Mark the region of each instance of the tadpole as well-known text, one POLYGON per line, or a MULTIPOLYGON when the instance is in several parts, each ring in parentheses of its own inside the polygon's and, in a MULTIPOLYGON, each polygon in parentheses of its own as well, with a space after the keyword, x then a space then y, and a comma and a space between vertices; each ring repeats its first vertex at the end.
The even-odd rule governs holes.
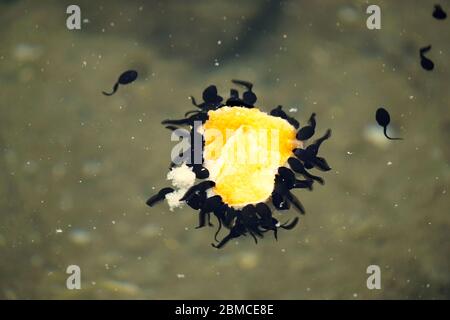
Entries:
POLYGON ((420 51, 421 65, 424 69, 428 71, 432 71, 434 68, 434 63, 428 58, 423 55, 432 49, 430 44, 429 46, 421 48, 420 51))
POLYGON ((438 4, 434 6, 433 17, 438 20, 442 20, 446 19, 447 15, 446 13, 439 4, 438 4))
POLYGON ((130 83, 131 83, 137 79, 138 75, 137 71, 133 70, 128 70, 121 74, 119 78, 113 87, 113 91, 110 93, 108 93, 104 91, 102 93, 107 96, 110 96, 114 94, 118 89, 119 85, 126 85, 130 83))
POLYGON ((388 136, 387 133, 387 128, 390 122, 390 116, 387 110, 381 107, 377 109, 376 114, 376 120, 379 126, 380 125, 384 130, 384 136, 390 140, 404 140, 401 138, 393 138, 388 136))

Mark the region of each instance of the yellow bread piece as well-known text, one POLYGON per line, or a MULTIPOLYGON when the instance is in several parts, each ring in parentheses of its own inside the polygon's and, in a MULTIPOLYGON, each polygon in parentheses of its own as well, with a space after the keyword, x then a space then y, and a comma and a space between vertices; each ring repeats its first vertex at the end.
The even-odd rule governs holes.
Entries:
POLYGON ((204 153, 205 166, 209 171, 211 180, 215 181, 216 185, 213 191, 220 196, 226 204, 238 207, 265 201, 270 197, 274 187, 274 180, 278 167, 283 166, 291 155, 294 148, 301 147, 301 142, 296 140, 296 129, 285 120, 280 118, 271 116, 257 108, 231 107, 224 107, 208 112, 209 119, 204 123, 205 148, 204 153))

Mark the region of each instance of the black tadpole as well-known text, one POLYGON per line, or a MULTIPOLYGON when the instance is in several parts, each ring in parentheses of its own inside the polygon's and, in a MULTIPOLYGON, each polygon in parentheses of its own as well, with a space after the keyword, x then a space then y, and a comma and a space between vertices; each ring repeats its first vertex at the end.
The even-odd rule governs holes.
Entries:
POLYGON ((251 105, 253 105, 257 100, 257 99, 256 95, 252 92, 253 85, 251 82, 240 80, 233 79, 232 82, 232 83, 243 86, 247 89, 247 91, 243 93, 243 100, 246 104, 251 105))
POLYGON ((392 138, 387 135, 387 126, 389 125, 390 121, 390 116, 387 110, 381 107, 377 109, 376 114, 376 120, 379 126, 383 127, 384 131, 383 131, 386 138, 390 140, 404 140, 401 138, 392 138))
POLYGON ((151 197, 147 200, 146 204, 151 207, 157 203, 158 202, 163 200, 167 194, 174 192, 174 189, 169 187, 161 189, 156 195, 155 195, 151 197))
POLYGON ((113 91, 110 93, 108 93, 104 91, 102 93, 107 96, 110 96, 114 94, 118 89, 119 85, 126 85, 136 80, 138 76, 138 72, 134 70, 128 70, 121 74, 119 78, 115 84, 114 83, 113 91))
POLYGON ((253 86, 253 84, 252 83, 247 81, 241 80, 231 79, 232 83, 239 85, 241 85, 245 87, 250 91, 252 90, 253 86))
POLYGON ((438 20, 442 20, 446 19, 447 15, 446 13, 439 4, 434 6, 433 17, 438 20))
POLYGON ((428 71, 432 71, 434 68, 434 63, 428 58, 423 55, 432 49, 430 44, 429 46, 421 48, 420 51, 421 65, 424 69, 428 71))

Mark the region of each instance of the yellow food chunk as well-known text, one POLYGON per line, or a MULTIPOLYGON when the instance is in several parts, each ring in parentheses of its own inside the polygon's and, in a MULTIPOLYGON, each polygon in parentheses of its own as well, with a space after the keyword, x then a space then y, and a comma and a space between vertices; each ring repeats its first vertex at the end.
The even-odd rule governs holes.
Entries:
POLYGON ((295 139, 296 132, 295 128, 283 119, 271 116, 257 108, 231 107, 223 107, 217 110, 208 112, 209 119, 204 124, 205 147, 204 151, 205 167, 210 171, 210 179, 216 182, 214 192, 222 197, 223 201, 229 205, 238 207, 265 201, 272 193, 274 186, 274 180, 278 167, 283 166, 291 155, 294 148, 301 147, 301 143, 295 139))

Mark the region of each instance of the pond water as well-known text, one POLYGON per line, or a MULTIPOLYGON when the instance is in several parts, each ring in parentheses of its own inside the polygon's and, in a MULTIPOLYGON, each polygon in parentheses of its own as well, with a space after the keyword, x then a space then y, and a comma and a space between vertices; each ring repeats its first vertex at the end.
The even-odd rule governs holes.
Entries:
MULTIPOLYGON (((450 73, 448 32, 450 20, 436 20, 432 16, 434 1, 377 1, 381 9, 381 30, 367 30, 366 1, 195 1, 78 1, 82 18, 81 30, 66 29, 66 1, 0 1, 0 275, 0 299, 395 299, 450 299, 450 231, 449 170, 450 92, 447 87, 450 73), (166 203, 150 208, 144 204, 148 197, 168 184, 166 179, 173 143, 161 120, 180 117, 192 107, 188 96, 200 97, 204 88, 214 83, 225 97, 236 78, 252 81, 260 109, 267 111, 281 104, 303 124, 315 111, 320 135, 330 127, 334 134, 320 150, 333 169, 323 175, 327 184, 315 187, 314 192, 296 191, 308 211, 294 230, 279 233, 278 242, 268 235, 256 245, 250 237, 238 238, 219 251, 211 247, 215 228, 196 229, 198 213, 188 208, 170 211, 166 203), (374 117, 379 106, 389 110, 391 121, 388 132, 402 141, 386 140, 374 117), (114 96, 106 96, 122 71, 139 70, 137 81, 119 87, 114 96), (368 265, 380 266, 382 290, 369 290, 366 285, 368 265), (67 266, 76 264, 81 270, 81 290, 67 290, 67 266), (421 68, 419 49, 432 44, 426 56, 434 61, 434 71, 421 68)), ((450 11, 447 1, 441 6, 450 11)))

